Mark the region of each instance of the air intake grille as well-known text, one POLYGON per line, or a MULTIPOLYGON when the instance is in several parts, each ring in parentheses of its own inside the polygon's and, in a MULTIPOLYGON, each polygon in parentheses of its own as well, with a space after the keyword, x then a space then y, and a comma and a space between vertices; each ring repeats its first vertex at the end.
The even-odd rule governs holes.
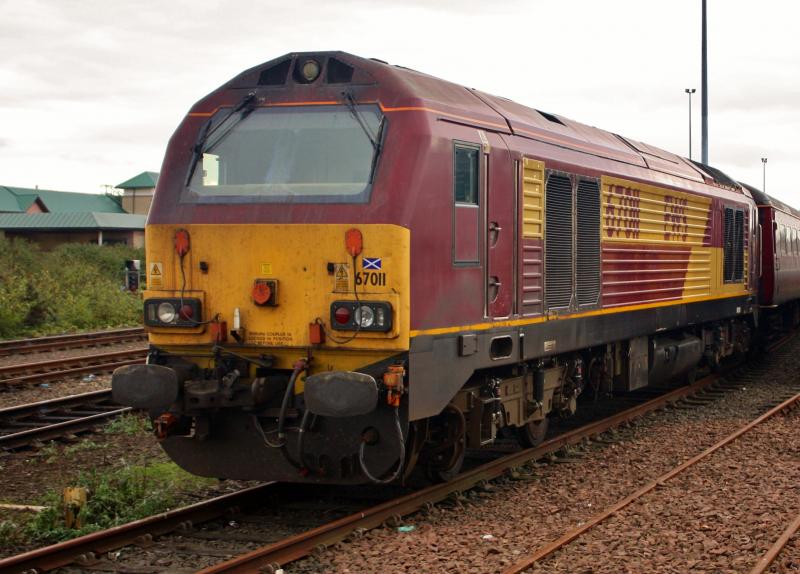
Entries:
POLYGON ((724 222, 723 237, 724 241, 723 252, 723 274, 725 282, 744 282, 744 272, 746 257, 745 229, 746 221, 743 210, 725 207, 724 212, 724 222))
POLYGON ((577 286, 576 291, 578 305, 595 305, 598 301, 600 289, 600 193, 598 181, 581 179, 578 184, 577 197, 577 245, 576 272, 577 286))
POLYGON ((567 176, 551 173, 547 180, 545 212, 546 216, 545 243, 545 298, 548 309, 563 308, 569 307, 572 293, 573 273, 572 186, 571 181, 567 176))
POLYGON ((744 219, 744 215, 743 211, 737 209, 734 214, 734 281, 743 281, 744 277, 744 219))

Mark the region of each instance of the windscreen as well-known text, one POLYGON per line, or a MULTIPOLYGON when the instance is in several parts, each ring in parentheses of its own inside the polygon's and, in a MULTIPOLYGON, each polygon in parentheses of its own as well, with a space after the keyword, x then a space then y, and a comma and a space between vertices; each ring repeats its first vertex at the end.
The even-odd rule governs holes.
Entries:
POLYGON ((239 118, 234 116, 222 122, 216 131, 209 135, 190 180, 187 200, 200 202, 320 202, 359 203, 368 199, 383 118, 376 105, 318 106, 258 108, 239 118))

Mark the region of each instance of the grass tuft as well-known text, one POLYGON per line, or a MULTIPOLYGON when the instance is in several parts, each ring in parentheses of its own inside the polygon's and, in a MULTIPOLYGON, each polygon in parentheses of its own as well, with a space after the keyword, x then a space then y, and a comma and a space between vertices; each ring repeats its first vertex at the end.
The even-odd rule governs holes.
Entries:
POLYGON ((150 419, 140 414, 133 414, 127 413, 110 421, 105 427, 105 432, 112 434, 120 434, 135 435, 141 433, 150 433, 153 429, 150 419))
POLYGON ((83 524, 82 529, 68 529, 64 527, 64 510, 60 492, 49 492, 42 502, 48 508, 34 517, 22 529, 24 539, 31 542, 53 543, 126 523, 169 510, 177 506, 182 493, 189 492, 216 484, 217 480, 193 476, 170 462, 145 466, 127 466, 107 472, 90 472, 81 475, 74 486, 85 487, 88 492, 88 501, 79 514, 83 524))

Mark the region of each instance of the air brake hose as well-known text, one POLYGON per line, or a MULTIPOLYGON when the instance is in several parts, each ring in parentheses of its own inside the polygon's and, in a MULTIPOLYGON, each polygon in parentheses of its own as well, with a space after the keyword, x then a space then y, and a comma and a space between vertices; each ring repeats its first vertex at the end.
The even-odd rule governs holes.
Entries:
POLYGON ((361 469, 365 476, 371 481, 377 484, 387 484, 392 482, 400 476, 404 468, 405 456, 405 445, 399 413, 399 408, 394 408, 395 420, 399 445, 399 456, 397 469, 390 477, 381 480, 373 476, 366 467, 365 458, 365 453, 366 441, 362 441, 359 450, 359 461, 361 469))
POLYGON ((283 397, 278 420, 277 431, 278 439, 282 447, 285 442, 285 433, 284 433, 286 413, 291 395, 295 387, 296 380, 300 373, 306 370, 308 365, 306 359, 299 359, 294 365, 293 371, 283 397))
POLYGON ((304 448, 304 441, 306 430, 308 426, 308 422, 312 415, 310 411, 306 409, 302 418, 299 429, 298 433, 297 442, 297 456, 299 460, 299 464, 302 468, 304 458, 303 454, 304 448))

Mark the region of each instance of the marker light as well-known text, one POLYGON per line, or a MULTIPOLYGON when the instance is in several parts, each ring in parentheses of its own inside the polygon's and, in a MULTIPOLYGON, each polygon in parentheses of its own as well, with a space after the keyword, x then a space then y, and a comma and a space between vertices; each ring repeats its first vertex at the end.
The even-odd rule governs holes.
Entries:
POLYGON ((176 317, 176 308, 172 303, 168 302, 163 302, 158 305, 157 312, 158 320, 163 323, 171 323, 175 321, 176 317))
POLYGON ((345 232, 345 243, 347 252, 353 257, 359 256, 363 249, 363 237, 361 231, 355 228, 351 228, 345 232))
POLYGON ((194 310, 191 305, 184 304, 179 311, 179 315, 180 319, 185 320, 191 320, 194 314, 194 310))
POLYGON ((176 253, 181 257, 185 256, 189 252, 190 248, 190 239, 189 232, 184 229, 179 229, 175 232, 174 239, 174 245, 176 253))
POLYGON ((344 325, 349 324, 351 317, 351 313, 349 308, 341 306, 335 309, 334 313, 334 317, 337 323, 344 325))

